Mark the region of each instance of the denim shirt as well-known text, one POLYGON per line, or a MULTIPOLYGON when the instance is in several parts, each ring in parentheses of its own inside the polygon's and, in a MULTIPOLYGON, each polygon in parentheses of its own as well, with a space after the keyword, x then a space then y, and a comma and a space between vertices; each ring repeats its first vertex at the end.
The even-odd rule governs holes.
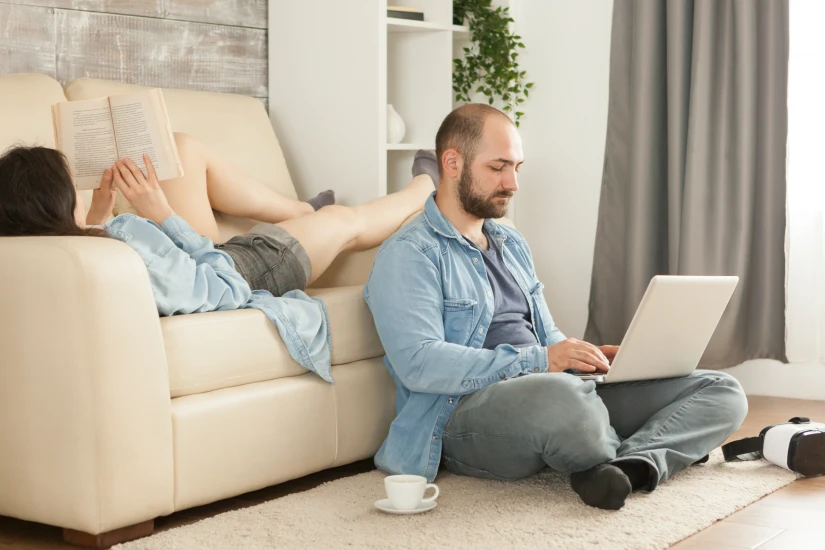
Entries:
POLYGON ((526 374, 548 372, 547 347, 567 339, 554 324, 542 293, 543 286, 537 279, 530 250, 522 235, 516 230, 486 219, 483 228, 500 245, 506 267, 527 297, 534 328, 540 345, 518 348, 503 343, 491 351, 482 347, 494 313, 494 299, 481 255, 442 214, 435 202, 433 194, 426 203, 424 212, 385 242, 378 253, 364 293, 385 351, 384 362, 396 385, 396 415, 387 437, 375 457, 375 465, 386 472, 421 475, 432 481, 436 476, 441 457, 441 438, 448 420, 460 397, 474 392, 502 380, 526 374))
POLYGON ((331 337, 329 333, 326 309, 322 300, 310 297, 301 291, 291 291, 277 298, 265 290, 252 291, 247 283, 235 269, 233 259, 225 252, 215 249, 212 241, 198 234, 180 216, 170 216, 160 225, 138 216, 124 213, 102 226, 108 235, 127 244, 137 252, 146 266, 159 314, 163 316, 247 308, 259 309, 275 324, 292 358, 331 383, 331 337))

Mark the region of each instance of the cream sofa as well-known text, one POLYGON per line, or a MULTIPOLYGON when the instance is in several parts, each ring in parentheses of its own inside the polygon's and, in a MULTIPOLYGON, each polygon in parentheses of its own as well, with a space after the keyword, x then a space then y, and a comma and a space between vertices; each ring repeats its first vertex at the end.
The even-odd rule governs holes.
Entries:
MULTIPOLYGON (((309 292, 324 298, 330 313, 334 386, 304 369, 291 359, 275 328, 259 310, 243 310, 158 318, 146 270, 137 254, 122 242, 101 239, 36 237, 0 239, 0 514, 60 526, 70 542, 102 546, 151 533, 154 518, 373 456, 384 438, 394 414, 394 386, 381 361, 383 351, 361 292, 376 250, 341 257, 309 292)), ((177 90, 163 90, 174 130, 193 135, 282 194, 296 196, 278 141, 261 102, 248 97, 177 90)), ((71 81, 64 90, 58 82, 41 74, 0 75, 0 149, 16 143, 54 146, 50 105, 59 101, 91 98, 133 90, 138 86, 86 79, 71 81)), ((253 222, 219 215, 222 239, 244 231, 253 222)), ((130 208, 119 199, 117 208, 124 212, 130 208)))

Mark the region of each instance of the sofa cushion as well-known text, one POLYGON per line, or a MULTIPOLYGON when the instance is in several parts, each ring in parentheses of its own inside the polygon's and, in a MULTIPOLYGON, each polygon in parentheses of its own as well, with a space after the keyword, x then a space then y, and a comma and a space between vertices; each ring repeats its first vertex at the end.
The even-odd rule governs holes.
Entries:
MULTIPOLYGON (((247 96, 174 89, 162 89, 173 131, 187 133, 199 139, 219 154, 277 192, 291 198, 297 198, 281 149, 264 106, 260 100, 247 96)), ((65 88, 66 97, 71 100, 80 100, 133 92, 150 88, 142 86, 95 79, 80 78, 72 81, 65 88)), ((249 220, 216 213, 222 240, 247 231, 255 222, 249 220)), ((119 193, 117 208, 120 213, 135 212, 119 193)))
MULTIPOLYGON (((167 356, 172 398, 257 382, 307 374, 306 370, 291 358, 275 326, 259 310, 247 309, 160 318, 167 356)), ((328 312, 332 337, 332 365, 340 365, 383 355, 383 350, 374 327, 372 317, 363 298, 363 285, 331 289, 313 289, 311 293, 323 298, 328 312)))
MULTIPOLYGON (((55 144, 51 107, 55 103, 66 101, 63 89, 57 81, 47 75, 32 73, 0 75, 0 122, 0 153, 13 145, 33 146, 37 145, 53 148, 55 144)), ((90 206, 92 191, 81 191, 87 210, 90 206)))

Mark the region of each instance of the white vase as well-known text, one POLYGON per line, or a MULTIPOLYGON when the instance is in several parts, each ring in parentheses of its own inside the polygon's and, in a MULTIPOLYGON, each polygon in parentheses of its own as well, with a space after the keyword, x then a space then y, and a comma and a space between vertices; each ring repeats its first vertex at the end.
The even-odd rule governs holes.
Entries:
POLYGON ((406 128, 404 121, 394 109, 392 104, 387 104, 387 137, 388 143, 393 144, 400 143, 403 139, 405 134, 406 128))

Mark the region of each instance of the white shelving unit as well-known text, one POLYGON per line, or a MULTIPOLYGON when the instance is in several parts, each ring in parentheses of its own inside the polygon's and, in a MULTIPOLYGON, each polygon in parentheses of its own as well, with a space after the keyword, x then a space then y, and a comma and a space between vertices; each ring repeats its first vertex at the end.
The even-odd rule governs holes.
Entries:
POLYGON ((322 0, 269 0, 269 103, 270 115, 300 197, 308 197, 329 188, 335 189, 339 203, 351 205, 364 202, 400 189, 411 179, 410 169, 415 150, 434 147, 435 134, 442 120, 453 109, 452 74, 453 56, 459 42, 468 40, 468 28, 452 24, 452 0, 389 0, 389 4, 420 8, 426 16, 423 22, 386 17, 388 0, 360 0, 353 2, 322 0), (387 144, 387 104, 392 104, 406 124, 406 134, 401 144, 387 144))

